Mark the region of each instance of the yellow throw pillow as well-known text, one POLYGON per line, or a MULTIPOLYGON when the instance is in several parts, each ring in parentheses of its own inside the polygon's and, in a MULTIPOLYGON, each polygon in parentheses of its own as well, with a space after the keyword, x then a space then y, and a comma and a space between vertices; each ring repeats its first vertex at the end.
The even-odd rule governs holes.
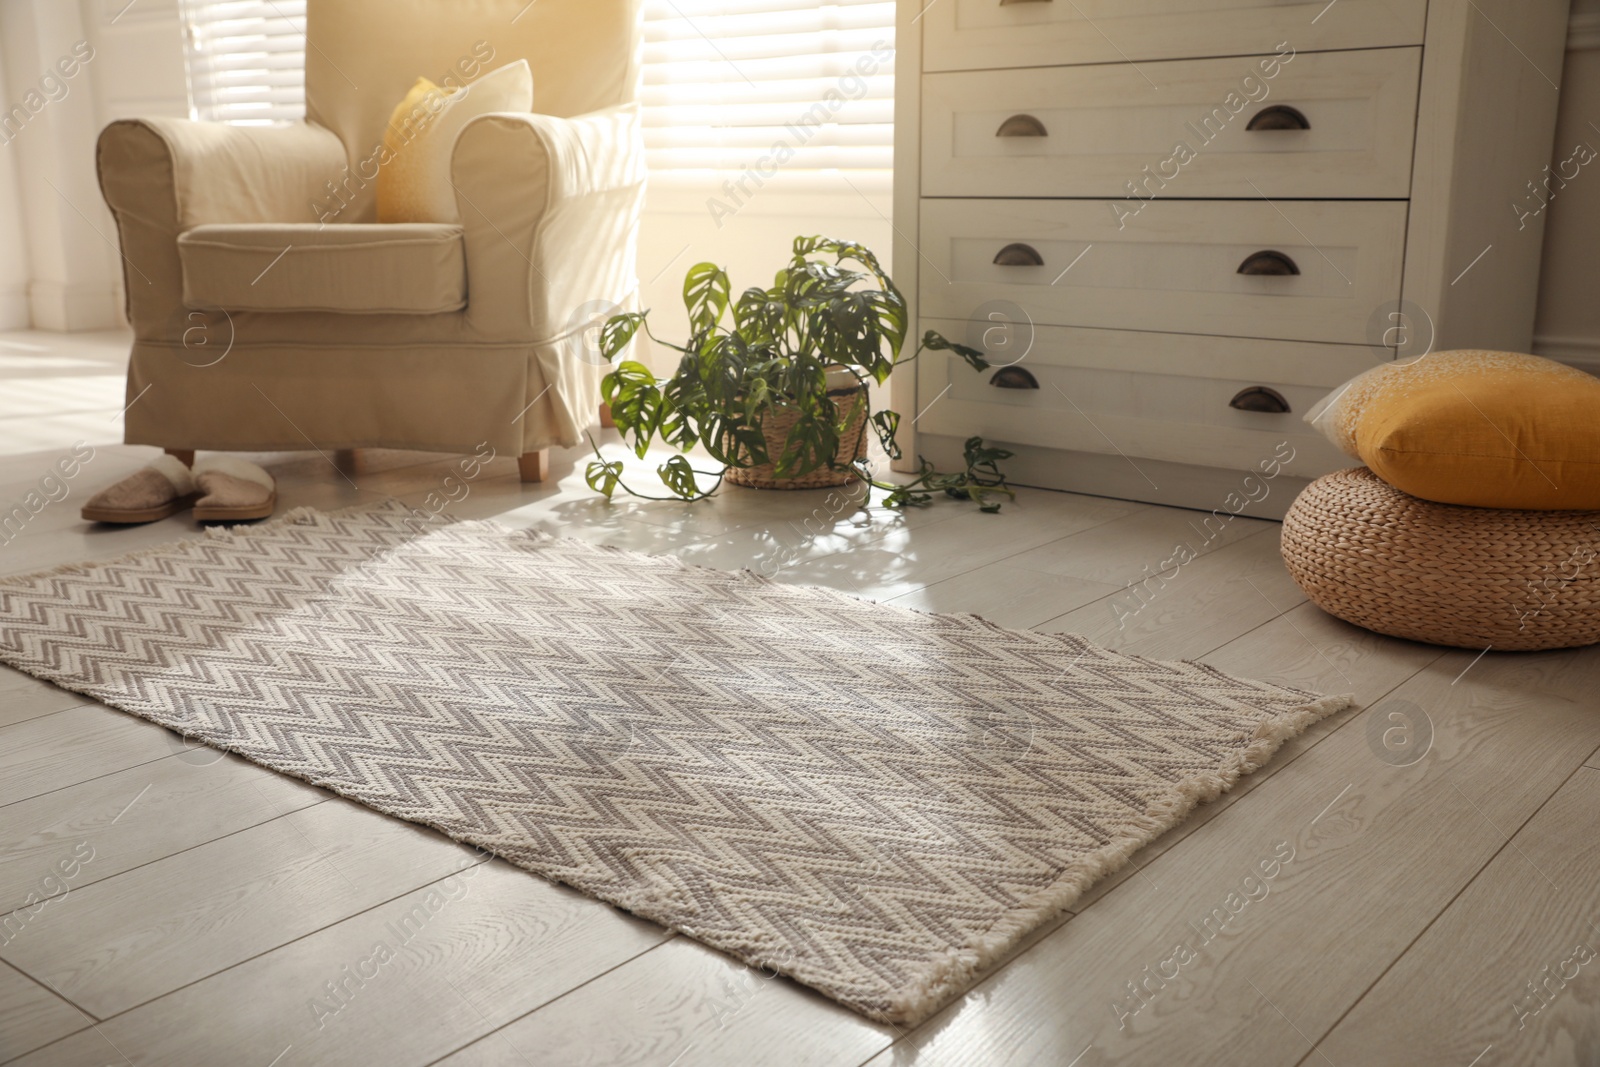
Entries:
POLYGON ((524 59, 493 70, 465 88, 446 90, 421 77, 392 113, 385 135, 377 182, 377 210, 379 223, 413 222, 458 224, 461 220, 450 175, 451 158, 457 138, 469 120, 494 112, 531 112, 533 91, 531 68, 524 59))
POLYGON ((1472 350, 1428 354, 1415 360, 1383 364, 1355 378, 1314 407, 1305 420, 1396 488, 1422 499, 1469 506, 1541 510, 1600 510, 1600 379, 1565 365, 1530 355, 1472 350))

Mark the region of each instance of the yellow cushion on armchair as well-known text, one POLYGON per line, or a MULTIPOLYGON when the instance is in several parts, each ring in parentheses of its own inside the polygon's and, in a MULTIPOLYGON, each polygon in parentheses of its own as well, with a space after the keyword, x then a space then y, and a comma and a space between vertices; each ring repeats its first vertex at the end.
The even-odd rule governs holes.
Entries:
POLYGON ((1415 497, 1443 503, 1492 508, 1548 510, 1600 510, 1600 378, 1534 355, 1468 350, 1428 354, 1415 360, 1383 364, 1358 376, 1313 408, 1305 419, 1352 457, 1358 458, 1389 484, 1415 497))
POLYGON ((419 78, 393 112, 385 134, 377 175, 377 210, 379 223, 428 223, 459 224, 461 219, 449 171, 455 144, 468 121, 493 112, 529 113, 532 107, 533 89, 531 68, 526 60, 517 60, 484 75, 463 89, 443 90, 426 78, 419 78))

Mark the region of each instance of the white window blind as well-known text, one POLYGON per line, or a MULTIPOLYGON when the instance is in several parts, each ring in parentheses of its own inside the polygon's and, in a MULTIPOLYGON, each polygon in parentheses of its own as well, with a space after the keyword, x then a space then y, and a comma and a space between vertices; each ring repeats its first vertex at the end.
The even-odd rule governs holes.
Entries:
MULTIPOLYGON (((787 173, 848 172, 870 184, 892 173, 894 0, 646 0, 642 102, 650 168, 657 178, 780 168, 787 173)), ((187 36, 188 73, 193 114, 200 119, 249 125, 304 117, 305 0, 182 0, 187 36)))
POLYGON ((193 118, 237 124, 259 124, 304 118, 305 0, 181 0, 186 34, 187 73, 193 118))
POLYGON ((649 164, 655 180, 708 172, 742 172, 780 167, 785 173, 839 171, 886 180, 892 171, 894 2, 881 0, 646 0, 642 99, 649 164))

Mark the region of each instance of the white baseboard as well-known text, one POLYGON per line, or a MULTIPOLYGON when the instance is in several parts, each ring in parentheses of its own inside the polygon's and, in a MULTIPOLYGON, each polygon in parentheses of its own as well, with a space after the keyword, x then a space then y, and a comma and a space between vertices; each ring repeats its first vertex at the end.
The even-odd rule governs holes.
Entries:
POLYGON ((118 325, 116 294, 113 288, 90 285, 71 285, 62 283, 35 281, 29 286, 28 299, 33 328, 46 331, 67 332, 111 329, 118 325))
POLYGON ((1578 11, 1576 5, 1570 18, 1567 45, 1567 51, 1582 51, 1600 48, 1600 10, 1578 11))
POLYGON ((1592 373, 1600 373, 1600 337, 1589 337, 1536 335, 1533 340, 1533 350, 1535 354, 1579 367, 1592 373))
MULTIPOLYGON (((1140 458, 1136 467, 1123 455, 1075 452, 997 441, 985 442, 1011 449, 1015 456, 1001 465, 1011 485, 1152 503, 1206 512, 1228 507, 1229 498, 1239 496, 1242 483, 1253 472, 1194 466, 1140 458)), ((1237 514, 1280 522, 1291 504, 1311 478, 1284 473, 1258 502, 1246 502, 1237 514)), ((918 433, 916 451, 942 470, 962 470, 962 439, 918 433)))

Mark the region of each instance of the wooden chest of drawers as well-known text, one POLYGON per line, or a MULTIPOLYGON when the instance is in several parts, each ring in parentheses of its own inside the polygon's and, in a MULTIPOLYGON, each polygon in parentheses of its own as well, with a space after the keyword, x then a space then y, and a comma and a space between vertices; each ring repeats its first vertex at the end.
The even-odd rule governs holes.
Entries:
POLYGON ((1376 362, 1454 347, 1529 348, 1542 234, 1511 208, 1550 161, 1568 0, 948 0, 902 0, 898 31, 895 272, 923 329, 982 347, 1009 370, 994 383, 935 353, 894 379, 906 450, 950 465, 971 434, 1014 447, 1018 482, 1215 509, 1249 469, 1293 450, 1282 488, 1246 512, 1279 517, 1303 481, 1350 463, 1300 421, 1319 395, 1376 362))

